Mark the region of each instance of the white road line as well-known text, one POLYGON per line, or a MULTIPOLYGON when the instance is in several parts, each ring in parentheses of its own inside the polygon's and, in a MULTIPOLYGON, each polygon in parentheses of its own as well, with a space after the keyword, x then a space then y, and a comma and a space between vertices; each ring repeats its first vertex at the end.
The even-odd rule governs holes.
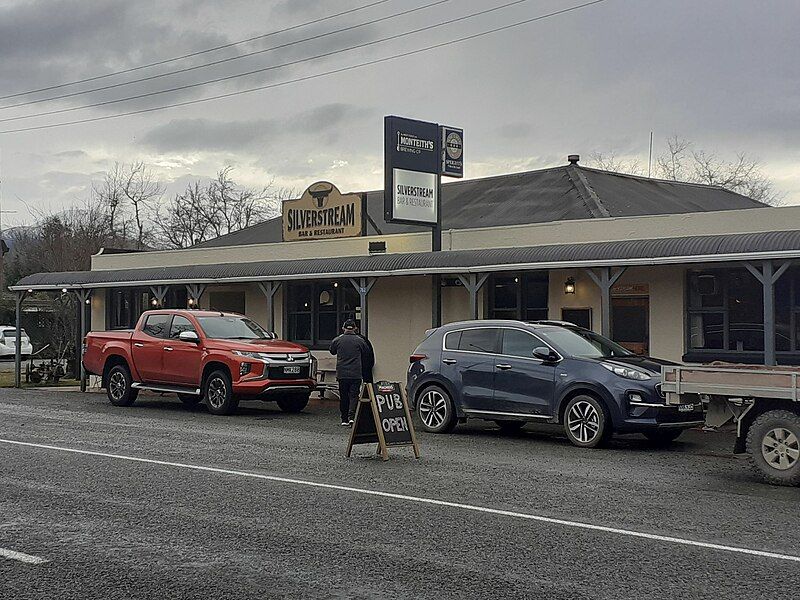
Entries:
POLYGON ((332 484, 212 467, 106 453, 4 439, 0 439, 0 443, 59 451, 99 457, 223 474, 317 488, 341 491, 458 509, 468 511, 522 519, 580 529, 668 543, 759 557, 800 563, 800 556, 725 545, 624 529, 538 515, 428 498, 361 488, 332 484))
POLYGON ((40 564, 47 563, 48 560, 40 557, 19 552, 4 548, 0 548, 0 558, 4 558, 30 564, 40 564))

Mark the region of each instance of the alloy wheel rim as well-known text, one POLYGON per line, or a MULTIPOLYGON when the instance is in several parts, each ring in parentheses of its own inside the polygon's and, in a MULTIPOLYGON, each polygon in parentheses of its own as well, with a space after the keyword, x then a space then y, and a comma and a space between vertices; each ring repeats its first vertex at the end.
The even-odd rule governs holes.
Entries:
POLYGON ((420 400, 418 409, 421 419, 426 426, 432 429, 440 427, 445 421, 447 417, 447 404, 443 395, 437 391, 432 390, 425 393, 420 400))
POLYGON ((787 470, 795 466, 800 458, 800 439, 791 431, 782 427, 776 427, 767 432, 762 441, 762 455, 767 463, 773 468, 780 470, 787 470))
POLYGON ((213 408, 218 409, 224 406, 226 394, 226 383, 219 378, 214 378, 209 382, 208 389, 208 402, 213 408))
POLYGON ((594 440, 600 431, 600 417, 596 408, 589 401, 578 401, 570 409, 567 420, 567 424, 570 432, 580 443, 588 443, 594 440))
POLYGON ((114 400, 120 400, 124 394, 126 385, 125 377, 121 372, 117 371, 110 376, 109 383, 109 392, 114 400))

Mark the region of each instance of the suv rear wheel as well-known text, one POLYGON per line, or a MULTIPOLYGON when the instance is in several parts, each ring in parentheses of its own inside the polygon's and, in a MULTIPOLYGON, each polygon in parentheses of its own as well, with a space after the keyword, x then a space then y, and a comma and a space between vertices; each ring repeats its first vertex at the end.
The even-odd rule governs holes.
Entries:
POLYGON ((598 400, 591 396, 585 395, 578 395, 568 402, 564 415, 564 427, 567 437, 573 445, 586 448, 594 448, 600 446, 610 437, 611 431, 610 423, 604 407, 598 400))
POLYGON ((424 389, 419 395, 416 404, 416 408, 422 427, 426 431, 434 433, 448 433, 452 431, 457 423, 455 411, 451 397, 444 389, 438 386, 431 386, 424 389))

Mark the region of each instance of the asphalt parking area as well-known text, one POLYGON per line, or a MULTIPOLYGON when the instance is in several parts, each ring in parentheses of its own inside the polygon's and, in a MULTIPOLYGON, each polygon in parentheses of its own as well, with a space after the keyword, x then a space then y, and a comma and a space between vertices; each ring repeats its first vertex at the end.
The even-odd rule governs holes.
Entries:
POLYGON ((387 464, 375 458, 371 448, 358 448, 351 460, 344 458, 346 436, 332 404, 313 403, 304 414, 287 415, 267 405, 248 402, 234 418, 213 417, 202 408, 188 409, 172 398, 147 397, 128 410, 111 407, 100 394, 0 391, 0 439, 34 445, 2 444, 0 548, 45 560, 37 564, 0 556, 0 590, 19 598, 68 597, 369 597, 376 595, 403 597, 594 597, 752 597, 791 588, 800 573, 796 547, 798 490, 762 485, 730 450, 730 434, 691 432, 670 450, 657 450, 634 436, 618 439, 607 450, 587 451, 571 447, 554 427, 536 426, 509 437, 490 425, 472 424, 448 436, 420 435, 422 458, 416 461, 407 449, 393 450, 387 464))

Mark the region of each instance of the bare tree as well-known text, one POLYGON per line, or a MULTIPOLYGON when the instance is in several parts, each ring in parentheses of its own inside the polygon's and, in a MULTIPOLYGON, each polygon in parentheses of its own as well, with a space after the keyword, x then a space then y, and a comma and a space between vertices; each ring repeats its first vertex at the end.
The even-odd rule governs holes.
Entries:
POLYGON ((207 206, 208 200, 206 188, 201 186, 200 182, 197 181, 188 185, 185 191, 158 205, 155 210, 155 223, 161 243, 167 247, 178 248, 188 247, 204 241, 210 237, 210 225, 207 206))
POLYGON ((619 159, 614 150, 605 153, 598 151, 593 151, 590 155, 590 160, 593 165, 600 169, 613 172, 630 174, 635 175, 644 175, 644 170, 638 158, 624 159, 619 159))
POLYGON ((123 171, 121 181, 121 189, 122 193, 132 206, 136 228, 136 249, 143 249, 150 233, 146 228, 148 211, 154 210, 157 202, 163 195, 164 188, 155 178, 153 174, 142 161, 129 164, 123 171))
POLYGON ((161 245, 178 248, 190 246, 212 238, 234 232, 279 215, 281 201, 292 196, 292 190, 277 187, 271 182, 260 188, 249 188, 238 184, 232 179, 232 167, 226 167, 218 172, 216 177, 204 186, 197 182, 190 184, 185 191, 158 205, 155 211, 155 225, 158 230, 161 245))
POLYGON ((662 178, 677 181, 687 181, 689 177, 685 164, 690 143, 674 135, 666 140, 667 147, 665 151, 656 158, 656 173, 662 178))
MULTIPOLYGON (((669 180, 717 186, 767 204, 778 205, 783 204, 783 195, 776 191, 772 182, 763 172, 760 163, 744 153, 737 154, 735 160, 725 160, 715 154, 693 149, 693 143, 674 135, 666 140, 666 149, 655 158, 655 177, 669 180)), ((613 151, 609 153, 594 152, 590 157, 599 168, 610 171, 639 175, 644 174, 638 159, 618 160, 613 151)))
POLYGON ((115 231, 118 225, 117 218, 119 212, 125 208, 122 206, 124 198, 122 192, 124 178, 123 175, 123 168, 119 163, 115 163, 113 168, 105 173, 103 180, 98 184, 93 184, 92 191, 93 196, 101 205, 105 206, 109 220, 109 226, 111 231, 115 231))

